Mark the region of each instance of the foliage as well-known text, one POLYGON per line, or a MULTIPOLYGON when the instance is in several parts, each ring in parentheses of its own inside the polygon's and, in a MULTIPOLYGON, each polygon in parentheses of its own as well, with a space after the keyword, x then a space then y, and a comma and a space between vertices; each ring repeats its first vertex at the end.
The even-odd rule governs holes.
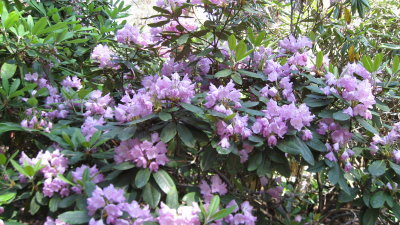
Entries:
POLYGON ((400 130, 397 114, 399 80, 398 33, 388 37, 387 32, 395 26, 398 17, 390 19, 385 16, 394 14, 387 8, 369 4, 367 0, 335 1, 327 7, 316 1, 239 1, 212 0, 182 1, 159 1, 153 8, 157 14, 146 18, 151 23, 140 28, 116 21, 125 17, 128 8, 120 1, 42 1, 29 0, 23 3, 19 1, 0 1, 0 62, 1 68, 0 107, 0 164, 2 180, 0 184, 0 217, 8 223, 88 224, 322 224, 330 222, 343 222, 341 211, 355 212, 361 224, 398 223, 400 216, 398 185, 400 173, 400 152, 397 148, 400 130), (383 23, 371 14, 375 11, 382 12, 383 23), (350 27, 356 16, 360 17, 360 26, 350 27), (266 11, 268 16, 259 18, 266 11), (273 29, 280 22, 282 27, 273 29))

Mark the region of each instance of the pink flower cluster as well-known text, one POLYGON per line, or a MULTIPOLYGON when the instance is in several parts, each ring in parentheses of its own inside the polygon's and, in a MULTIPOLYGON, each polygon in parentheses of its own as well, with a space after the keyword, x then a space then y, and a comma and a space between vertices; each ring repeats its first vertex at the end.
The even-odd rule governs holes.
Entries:
MULTIPOLYGON (((101 215, 106 214, 107 216, 106 220, 106 224, 125 224, 140 225, 146 222, 154 221, 154 219, 150 212, 149 206, 145 205, 142 209, 138 203, 139 202, 133 201, 127 204, 124 194, 124 190, 116 188, 111 184, 102 190, 98 185, 92 193, 91 197, 87 199, 87 205, 88 213, 91 217, 99 210, 101 215), (128 217, 122 217, 124 213, 128 213, 128 217)), ((104 224, 102 219, 98 220, 93 218, 89 221, 89 225, 99 225, 104 224)))
POLYGON ((202 194, 203 198, 206 203, 209 203, 213 196, 213 194, 216 194, 223 195, 227 194, 228 190, 227 191, 227 186, 221 179, 218 175, 213 175, 211 179, 211 186, 206 180, 202 180, 199 186, 201 194, 202 194))
POLYGON ((126 141, 122 141, 120 145, 115 148, 115 154, 114 159, 117 163, 128 162, 133 162, 138 167, 145 168, 149 168, 152 172, 158 171, 160 165, 165 165, 169 161, 166 155, 167 151, 166 144, 161 141, 157 133, 152 133, 150 141, 146 140, 142 142, 137 139, 131 139, 126 141))
POLYGON ((76 76, 71 77, 69 76, 65 78, 61 83, 61 85, 65 88, 77 88, 75 89, 80 90, 82 88, 81 79, 80 79, 76 76))
POLYGON ((268 139, 268 146, 274 146, 277 144, 277 140, 276 136, 282 138, 289 130, 289 125, 295 129, 295 130, 300 131, 307 126, 310 126, 311 122, 315 116, 311 114, 308 107, 304 104, 302 104, 297 108, 294 103, 278 106, 277 102, 271 99, 267 104, 267 109, 263 111, 265 113, 265 117, 261 118, 257 118, 255 122, 252 127, 253 132, 256 134, 260 134, 264 137, 268 139))

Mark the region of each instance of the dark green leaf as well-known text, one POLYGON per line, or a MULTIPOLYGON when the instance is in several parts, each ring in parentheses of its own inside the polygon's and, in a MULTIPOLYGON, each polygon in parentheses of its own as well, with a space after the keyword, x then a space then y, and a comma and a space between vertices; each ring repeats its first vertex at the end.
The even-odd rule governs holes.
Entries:
POLYGON ((137 188, 141 188, 145 186, 148 182, 151 174, 150 170, 147 168, 141 168, 136 175, 135 180, 135 185, 137 188))
POLYGON ((178 124, 177 128, 178 134, 180 138, 186 146, 191 147, 189 148, 194 148, 196 143, 196 141, 193 136, 191 131, 185 126, 182 124, 178 124))
POLYGON ((161 169, 157 172, 152 174, 156 182, 160 188, 164 193, 168 194, 172 188, 175 188, 175 183, 167 172, 161 169))
POLYGON ((296 154, 301 154, 306 162, 307 162, 312 165, 314 165, 314 158, 311 151, 305 143, 297 137, 295 136, 290 136, 279 142, 277 146, 281 151, 291 154, 298 155, 296 154))
POLYGON ((369 164, 368 171, 369 171, 371 175, 376 176, 380 176, 384 174, 386 169, 386 165, 384 161, 382 160, 381 160, 373 162, 370 166, 369 164))
POLYGON ((145 187, 143 191, 143 200, 151 206, 149 207, 155 208, 157 207, 159 202, 161 198, 161 194, 159 190, 155 187, 153 186, 151 182, 148 182, 145 187))
POLYGON ((170 122, 165 126, 161 132, 160 138, 164 143, 168 143, 170 140, 174 138, 177 132, 176 125, 174 122, 170 122))
POLYGON ((59 215, 58 218, 66 223, 74 225, 75 224, 87 224, 91 218, 86 211, 67 211, 69 212, 65 212, 59 215))
POLYGON ((374 193, 372 197, 371 196, 370 204, 372 208, 380 208, 384 205, 385 199, 384 193, 383 191, 379 191, 375 193, 374 193))

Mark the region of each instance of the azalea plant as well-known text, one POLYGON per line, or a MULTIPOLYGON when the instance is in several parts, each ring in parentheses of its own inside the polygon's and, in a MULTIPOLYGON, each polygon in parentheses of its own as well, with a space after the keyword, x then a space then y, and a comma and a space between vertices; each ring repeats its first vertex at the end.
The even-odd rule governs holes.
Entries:
POLYGON ((153 8, 156 14, 147 18, 148 25, 140 27, 118 21, 129 8, 119 1, 88 1, 76 1, 72 6, 62 1, 29 1, 25 3, 0 1, 1 26, 0 30, 1 80, 0 164, 2 180, 0 184, 0 218, 7 224, 124 224, 215 224, 320 224, 342 221, 352 215, 362 224, 395 223, 400 220, 400 211, 398 187, 400 171, 400 152, 397 148, 400 135, 400 124, 396 116, 400 68, 398 56, 388 57, 382 54, 372 56, 364 55, 339 65, 330 62, 329 55, 320 50, 318 39, 290 34, 281 39, 273 38, 256 20, 257 12, 268 3, 261 1, 196 0, 159 0, 153 8))

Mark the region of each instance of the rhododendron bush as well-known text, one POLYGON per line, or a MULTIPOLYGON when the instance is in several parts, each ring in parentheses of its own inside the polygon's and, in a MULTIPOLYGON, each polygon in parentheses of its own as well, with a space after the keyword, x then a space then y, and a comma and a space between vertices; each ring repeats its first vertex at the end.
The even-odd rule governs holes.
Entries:
POLYGON ((399 58, 378 54, 336 65, 321 51, 317 41, 306 36, 288 35, 280 39, 255 26, 250 18, 260 16, 253 12, 266 3, 256 1, 204 0, 159 0, 153 8, 157 14, 146 19, 147 25, 141 27, 117 21, 128 8, 118 1, 74 1, 68 4, 63 1, 29 1, 25 3, 0 1, 1 26, 0 30, 1 78, 1 153, 0 218, 7 224, 124 224, 180 224, 233 224, 324 224, 336 218, 355 214, 361 224, 394 223, 400 219, 398 186, 400 173, 400 152, 397 148, 400 135, 400 124, 395 114, 398 88, 399 58))

